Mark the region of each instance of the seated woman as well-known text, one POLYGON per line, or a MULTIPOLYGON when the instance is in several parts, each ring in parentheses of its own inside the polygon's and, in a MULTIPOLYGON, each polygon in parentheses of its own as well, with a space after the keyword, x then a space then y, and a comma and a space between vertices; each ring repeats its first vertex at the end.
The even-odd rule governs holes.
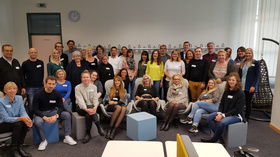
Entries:
POLYGON ((136 92, 135 96, 136 102, 135 102, 137 106, 141 108, 141 110, 147 112, 150 110, 150 113, 154 115, 156 115, 157 101, 159 100, 159 96, 157 91, 155 87, 155 86, 152 85, 152 81, 150 77, 148 75, 144 75, 143 77, 142 84, 139 85, 136 92))
POLYGON ((194 133, 198 132, 198 130, 197 128, 201 119, 202 114, 209 114, 215 112, 217 112, 219 105, 217 104, 219 100, 220 94, 219 94, 216 81, 214 79, 210 79, 208 82, 206 89, 206 90, 203 91, 198 99, 195 103, 190 114, 189 114, 187 119, 180 121, 183 123, 193 124, 191 129, 189 129, 189 132, 194 133))
POLYGON ((164 122, 160 128, 160 130, 168 131, 170 127, 170 123, 174 120, 175 116, 177 116, 179 110, 184 109, 186 108, 188 100, 188 93, 185 81, 184 80, 181 75, 182 74, 176 74, 171 77, 171 80, 169 84, 169 88, 167 93, 167 97, 168 103, 166 106, 167 108, 166 115, 164 119, 164 122))
POLYGON ((229 76, 226 83, 225 90, 224 94, 223 94, 221 102, 219 106, 218 112, 211 113, 211 114, 207 116, 207 121, 210 128, 214 133, 214 136, 210 138, 201 138, 202 143, 203 142, 215 142, 219 140, 222 136, 228 125, 240 122, 245 121, 244 116, 244 111, 245 95, 243 91, 242 90, 242 84, 239 77, 238 73, 234 72, 229 75, 229 76))
POLYGON ((99 104, 102 103, 102 99, 101 97, 103 92, 103 88, 102 84, 99 80, 99 76, 97 72, 94 70, 90 70, 90 75, 91 81, 89 81, 97 87, 97 91, 98 99, 99 104))
POLYGON ((71 83, 69 81, 65 80, 66 76, 66 74, 65 70, 61 69, 57 70, 56 74, 57 80, 55 90, 59 91, 62 97, 63 104, 64 110, 69 112, 72 113, 72 105, 70 97, 71 91, 72 90, 71 83))
POLYGON ((22 147, 24 142, 24 140, 28 130, 28 127, 32 127, 32 121, 28 116, 25 110, 22 98, 21 96, 16 95, 18 89, 17 85, 13 82, 9 82, 5 84, 4 89, 4 93, 6 93, 6 97, 0 98, 0 133, 12 132, 12 145, 11 145, 13 150, 14 156, 18 156, 18 152, 21 156, 27 157, 32 156, 31 154, 24 151, 22 147))
POLYGON ((103 130, 100 125, 96 111, 99 104, 98 101, 97 91, 97 87, 94 85, 90 83, 90 74, 88 70, 85 70, 81 75, 81 79, 82 83, 76 86, 75 89, 75 94, 78 114, 82 116, 85 116, 86 130, 86 135, 82 142, 85 144, 91 140, 91 136, 90 132, 92 125, 93 121, 96 125, 100 136, 104 136, 105 134, 103 130))
POLYGON ((113 140, 115 136, 116 132, 116 130, 119 126, 124 117, 126 112, 126 108, 125 106, 127 101, 126 98, 126 90, 124 89, 121 77, 117 76, 115 78, 114 76, 113 86, 111 89, 107 89, 106 92, 104 99, 104 104, 108 105, 107 107, 107 111, 110 112, 114 112, 112 116, 110 124, 110 128, 107 131, 105 138, 113 140))

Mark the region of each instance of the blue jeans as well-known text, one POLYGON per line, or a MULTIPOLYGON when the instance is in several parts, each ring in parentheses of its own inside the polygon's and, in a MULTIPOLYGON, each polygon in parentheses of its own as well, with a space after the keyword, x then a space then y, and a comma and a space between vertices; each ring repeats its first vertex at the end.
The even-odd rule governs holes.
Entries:
POLYGON ((161 81, 153 81, 153 85, 155 86, 156 90, 158 93, 159 95, 160 91, 160 85, 161 81))
POLYGON ((225 130, 228 125, 240 122, 240 119, 238 117, 234 116, 230 116, 223 118, 218 124, 215 120, 216 116, 217 116, 217 112, 214 112, 207 116, 207 119, 208 125, 213 132, 214 132, 214 137, 213 135, 212 139, 216 140, 220 139, 225 131, 225 130))
MULTIPOLYGON (((71 116, 69 112, 67 112, 63 111, 60 115, 59 120, 60 118, 63 122, 62 123, 64 127, 64 132, 65 136, 70 135, 71 135, 71 116)), ((34 114, 34 123, 38 132, 39 138, 40 136, 41 141, 44 141, 46 138, 45 134, 45 130, 43 126, 44 122, 44 120, 40 117, 34 114)), ((55 116, 53 115, 57 114, 57 109, 52 110, 42 111, 43 115, 48 117, 55 116)))
POLYGON ((207 102, 202 102, 196 101, 194 105, 191 112, 188 116, 189 117, 193 118, 193 125, 198 126, 199 123, 201 119, 202 114, 207 114, 211 113, 216 112, 218 111, 218 107, 220 107, 216 104, 207 102))
POLYGON ((132 81, 129 82, 129 86, 128 90, 130 90, 127 92, 132 93, 133 89, 134 89, 136 77, 134 77, 132 81))
POLYGON ((127 105, 130 101, 131 95, 128 93, 126 94, 127 100, 127 105))
POLYGON ((72 111, 72 103, 70 97, 68 98, 63 102, 63 106, 65 111, 72 111))
POLYGON ((34 115, 33 110, 33 98, 35 93, 39 90, 43 88, 43 86, 39 87, 26 87, 26 91, 28 103, 28 110, 29 116, 32 120, 33 118, 33 113, 34 115))

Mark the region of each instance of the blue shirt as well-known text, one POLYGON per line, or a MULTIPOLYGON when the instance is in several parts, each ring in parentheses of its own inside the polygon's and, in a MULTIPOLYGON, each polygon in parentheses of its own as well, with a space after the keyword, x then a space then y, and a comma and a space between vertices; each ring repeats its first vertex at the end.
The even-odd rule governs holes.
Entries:
POLYGON ((17 118, 20 117, 29 117, 26 112, 24 106, 23 101, 21 96, 16 95, 15 98, 16 99, 12 102, 11 103, 7 97, 7 96, 0 98, 0 124, 3 123, 13 123, 17 122, 17 118))
POLYGON ((60 84, 57 82, 56 81, 56 85, 55 89, 60 92, 61 95, 65 100, 68 99, 71 93, 72 88, 71 87, 71 83, 68 81, 66 79, 64 84, 60 84))

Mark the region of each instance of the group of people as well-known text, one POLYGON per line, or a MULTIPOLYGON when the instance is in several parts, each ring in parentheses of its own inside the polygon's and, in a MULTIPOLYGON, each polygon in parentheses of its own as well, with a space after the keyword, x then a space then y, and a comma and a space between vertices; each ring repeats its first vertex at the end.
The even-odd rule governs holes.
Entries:
POLYGON ((41 140, 38 150, 46 150, 47 143, 43 126, 44 122, 53 123, 59 119, 63 121, 65 137, 63 142, 73 146, 77 144, 71 136, 71 112, 77 112, 80 116, 85 116, 86 130, 86 135, 82 142, 87 144, 91 139, 90 130, 93 121, 97 127, 99 134, 109 139, 114 139, 117 129, 125 116, 127 104, 134 88, 136 78, 143 78, 142 83, 136 88, 135 99, 136 106, 156 116, 157 100, 162 99, 167 101, 167 111, 160 129, 166 131, 170 130, 170 124, 178 114, 179 110, 186 108, 189 100, 195 103, 187 119, 182 119, 181 122, 193 125, 189 132, 198 132, 197 128, 202 114, 206 113, 210 114, 207 118, 210 127, 215 134, 211 139, 201 139, 206 142, 215 142, 222 136, 225 126, 240 121, 244 121, 249 118, 252 104, 252 95, 256 92, 260 69, 259 62, 253 59, 253 49, 241 47, 237 48, 237 56, 235 60, 231 59, 232 50, 228 48, 215 52, 215 46, 212 41, 207 44, 208 53, 202 56, 202 48, 197 47, 194 51, 190 49, 190 43, 186 41, 183 45, 183 52, 175 49, 168 56, 166 45, 161 45, 159 50, 154 50, 151 55, 150 60, 148 51, 143 51, 137 67, 132 49, 127 49, 124 45, 121 49, 121 55, 117 57, 117 47, 111 47, 110 56, 106 55, 102 46, 98 45, 95 53, 91 47, 77 51, 74 40, 69 40, 67 44, 69 49, 63 52, 63 43, 57 42, 49 58, 47 69, 48 75, 44 82, 44 63, 37 58, 39 52, 34 48, 30 48, 28 53, 30 58, 21 64, 13 56, 13 47, 9 45, 2 45, 2 51, 3 57, 0 58, 0 90, 4 97, 0 99, 0 133, 13 131, 12 148, 22 156, 32 156, 23 150, 22 146, 28 127, 32 127, 32 118, 41 140), (107 111, 113 112, 109 128, 105 134, 97 115, 98 107, 101 103, 105 104, 107 111), (26 95, 28 99, 28 115, 23 107, 21 95, 26 95), (105 89, 105 82, 112 79, 114 85, 109 89, 105 89), (219 93, 218 86, 225 87, 224 93, 219 93), (243 111, 244 103, 247 111, 244 118, 243 111), (217 126, 216 121, 221 121, 217 126))

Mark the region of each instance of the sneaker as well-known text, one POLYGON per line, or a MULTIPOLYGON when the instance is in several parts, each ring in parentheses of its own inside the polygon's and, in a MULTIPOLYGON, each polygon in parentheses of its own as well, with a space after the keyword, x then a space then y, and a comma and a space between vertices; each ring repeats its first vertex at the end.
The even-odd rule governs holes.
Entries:
POLYGON ((77 142, 73 140, 73 138, 68 135, 64 137, 66 138, 62 141, 65 143, 71 145, 76 145, 77 143, 77 142))
POLYGON ((192 127, 190 130, 189 128, 189 132, 193 133, 197 133, 198 131, 197 126, 192 126, 192 127))
POLYGON ((180 122, 184 124, 192 124, 193 120, 194 119, 189 117, 185 119, 180 119, 180 122))
POLYGON ((47 146, 48 142, 47 144, 47 140, 45 140, 41 142, 38 148, 39 151, 45 150, 47 146))

